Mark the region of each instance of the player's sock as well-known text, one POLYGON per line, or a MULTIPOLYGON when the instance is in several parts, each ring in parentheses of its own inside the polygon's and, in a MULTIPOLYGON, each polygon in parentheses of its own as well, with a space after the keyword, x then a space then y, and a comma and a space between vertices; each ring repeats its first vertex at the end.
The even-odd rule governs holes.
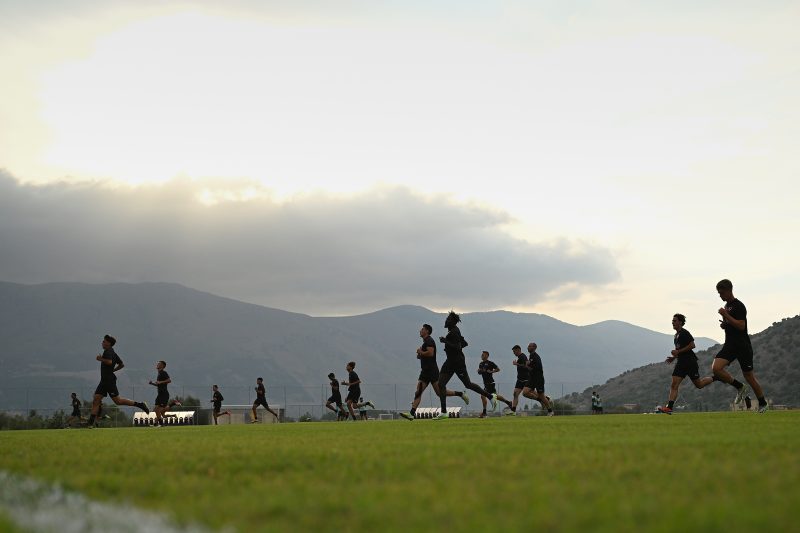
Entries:
POLYGON ((93 425, 95 421, 95 415, 91 414, 88 421, 88 425, 93 425))
POLYGON ((416 408, 411 408, 410 411, 410 413, 412 417, 415 416, 416 410, 416 408))
POLYGON ((483 409, 482 412, 483 415, 486 415, 487 413, 486 409, 483 409))
POLYGON ((674 405, 674 401, 673 400, 669 400, 668 403, 667 407, 670 409, 672 409, 674 405))
POLYGON ((738 380, 734 379, 732 383, 731 381, 731 385, 738 390, 739 390, 744 386, 743 383, 739 382, 738 380))
POLYGON ((763 397, 757 397, 759 404, 760 407, 768 404, 766 400, 765 397, 761 396, 763 397))

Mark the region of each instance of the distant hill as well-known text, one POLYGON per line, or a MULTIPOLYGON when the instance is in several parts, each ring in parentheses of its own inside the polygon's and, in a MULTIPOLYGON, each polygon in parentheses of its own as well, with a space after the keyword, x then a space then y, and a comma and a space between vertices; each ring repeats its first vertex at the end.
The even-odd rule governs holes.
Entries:
MULTIPOLYGON (((797 352, 800 345, 800 315, 790 318, 786 318, 761 332, 751 336, 755 357, 755 373, 765 391, 767 399, 778 405, 800 406, 800 360, 797 352)), ((599 386, 588 388, 581 393, 575 393, 566 397, 565 401, 580 409, 590 410, 592 390, 597 390, 603 401, 605 412, 613 411, 625 404, 639 404, 639 410, 650 411, 657 405, 664 405, 667 400, 673 367, 662 362, 647 365, 627 371, 599 386)), ((728 409, 735 395, 735 390, 731 387, 718 382, 698 391, 687 378, 681 385, 677 406, 682 409, 696 411, 728 409)), ((710 375, 711 364, 721 345, 715 345, 709 349, 697 352, 702 375, 710 375)), ((738 363, 734 362, 729 368, 736 378, 744 382, 738 363)))
MULTIPOLYGON (((168 283, 118 284, 93 285, 70 283, 23 285, 0 282, 0 409, 62 406, 69 391, 77 389, 83 398, 90 397, 98 378, 98 364, 94 359, 103 333, 113 333, 119 340, 117 350, 127 364, 118 377, 123 393, 151 399, 155 392, 146 382, 154 377, 155 360, 164 359, 173 378, 172 394, 189 393, 206 401, 211 383, 222 386, 228 403, 249 403, 256 376, 264 375, 270 401, 320 405, 329 394, 326 377, 331 370, 343 378, 345 362, 355 359, 365 395, 387 408, 408 405, 419 370, 415 355, 421 323, 433 324, 435 339, 443 332, 444 315, 418 306, 401 306, 352 317, 315 317, 249 304, 168 283)), ((503 371, 496 378, 500 385, 514 382, 511 346, 536 340, 545 363, 546 378, 557 393, 576 391, 662 356, 671 346, 671 336, 613 320, 580 328, 544 315, 500 312, 463 313, 462 331, 471 345, 467 348, 468 366, 475 377, 481 349, 487 349, 503 371)), ((701 348, 715 344, 712 339, 696 339, 701 348)))

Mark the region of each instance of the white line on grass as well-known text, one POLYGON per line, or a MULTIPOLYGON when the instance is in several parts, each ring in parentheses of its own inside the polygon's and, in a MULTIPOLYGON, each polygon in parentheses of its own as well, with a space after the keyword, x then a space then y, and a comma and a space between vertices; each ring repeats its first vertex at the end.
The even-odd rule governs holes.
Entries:
POLYGON ((0 510, 6 513, 7 517, 22 528, 38 532, 78 533, 91 532, 164 532, 199 533, 209 531, 199 526, 193 525, 182 527, 173 523, 163 514, 139 509, 125 504, 117 505, 90 500, 81 494, 67 491, 56 485, 48 485, 29 478, 19 477, 0 470, 0 510))

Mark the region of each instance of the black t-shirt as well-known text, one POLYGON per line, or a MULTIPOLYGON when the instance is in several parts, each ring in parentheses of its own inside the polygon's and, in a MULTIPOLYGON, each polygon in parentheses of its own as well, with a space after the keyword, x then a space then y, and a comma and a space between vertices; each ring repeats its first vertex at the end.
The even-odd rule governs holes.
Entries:
MULTIPOLYGON (((349 374, 348 379, 348 383, 353 383, 359 381, 359 377, 355 371, 350 371, 349 374)), ((360 387, 360 383, 355 385, 349 385, 348 390, 355 390, 353 389, 360 387)))
POLYGON ((333 395, 339 393, 339 383, 336 379, 332 379, 330 382, 331 389, 333 395))
POLYGON ((102 355, 102 359, 112 360, 112 364, 108 365, 101 361, 101 380, 106 381, 116 381, 116 376, 113 370, 117 365, 122 362, 120 358, 112 348, 107 348, 102 355))
MULTIPOLYGON (((157 391, 158 395, 168 395, 168 385, 165 383, 159 383, 157 386, 157 391)), ((165 381, 170 379, 168 373, 163 369, 158 371, 157 379, 156 381, 160 382, 165 381)))
POLYGON ((726 303, 725 308, 734 319, 745 321, 745 329, 741 330, 731 325, 724 322, 725 340, 725 345, 735 345, 750 344, 750 339, 747 330, 746 320, 747 312, 745 305, 737 299, 733 299, 730 303, 726 303))
MULTIPOLYGON (((674 341, 675 349, 678 350, 692 343, 694 340, 693 336, 685 329, 680 329, 682 330, 676 332, 674 336, 674 341)), ((687 359, 693 357, 697 359, 696 355, 693 350, 689 350, 678 355, 681 358, 686 357, 687 359)))
POLYGON ((213 394, 212 400, 215 407, 221 407, 221 404, 224 399, 223 395, 218 391, 214 391, 213 394))
POLYGON ((459 329, 457 326, 453 326, 448 332, 445 338, 445 351, 447 359, 453 362, 460 363, 464 363, 465 361, 463 350, 468 344, 461 334, 459 329))
POLYGON ((532 376, 543 376, 543 370, 542 361, 538 353, 534 352, 529 355, 528 363, 529 375, 532 376))
POLYGON ((72 400, 72 404, 73 410, 79 410, 79 409, 81 406, 82 405, 80 400, 77 398, 73 398, 72 400))
POLYGON ((429 348, 433 349, 433 357, 420 357, 420 363, 422 371, 429 370, 434 370, 437 368, 436 357, 437 349, 436 344, 432 337, 428 335, 423 341, 421 348, 423 351, 429 348))
POLYGON ((262 384, 258 384, 256 388, 258 398, 265 398, 265 387, 262 382, 262 384))
POLYGON ((484 384, 488 385, 489 384, 494 383, 493 370, 500 368, 492 361, 488 359, 479 363, 479 372, 483 379, 484 384))
POLYGON ((528 360, 527 356, 521 352, 517 359, 517 367, 516 365, 517 373, 517 381, 527 381, 528 377, 529 377, 528 360))

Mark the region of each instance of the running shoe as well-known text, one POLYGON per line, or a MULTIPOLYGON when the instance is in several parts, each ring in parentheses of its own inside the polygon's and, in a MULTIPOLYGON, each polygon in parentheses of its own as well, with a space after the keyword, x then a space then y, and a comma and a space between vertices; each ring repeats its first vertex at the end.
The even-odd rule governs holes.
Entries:
POLYGON ((402 412, 401 411, 400 416, 410 421, 412 421, 414 420, 414 416, 409 412, 402 412))
POLYGON ((550 410, 552 411, 548 411, 547 416, 550 417, 555 416, 555 415, 554 411, 550 410))
POLYGON ((464 401, 465 405, 469 405, 470 400, 466 392, 462 392, 460 395, 461 399, 464 401))
POLYGON ((487 416, 486 412, 481 412, 479 416, 479 418, 485 418, 487 416))
POLYGON ((504 409, 502 414, 505 416, 513 416, 516 414, 515 411, 508 407, 504 409))
POLYGON ((768 403, 760 406, 759 407, 757 411, 759 414, 762 414, 768 411, 769 409, 768 403))
POLYGON ((369 406, 370 408, 375 409, 375 405, 370 401, 367 401, 365 405, 369 406))
POLYGON ((142 402, 142 409, 146 414, 150 414, 150 410, 148 405, 146 402, 142 402))
POLYGON ((437 416, 433 417, 433 420, 444 420, 449 418, 449 417, 448 413, 444 412, 440 412, 437 416))
POLYGON ((751 410, 752 405, 751 398, 748 396, 747 395, 744 399, 745 405, 747 410, 751 410))
POLYGON ((741 403, 749 391, 749 387, 747 384, 743 384, 743 385, 739 390, 738 388, 737 394, 734 401, 734 404, 737 405, 741 403))
POLYGON ((664 414, 666 414, 671 415, 673 411, 671 408, 667 407, 660 406, 657 408, 657 412, 664 414))

